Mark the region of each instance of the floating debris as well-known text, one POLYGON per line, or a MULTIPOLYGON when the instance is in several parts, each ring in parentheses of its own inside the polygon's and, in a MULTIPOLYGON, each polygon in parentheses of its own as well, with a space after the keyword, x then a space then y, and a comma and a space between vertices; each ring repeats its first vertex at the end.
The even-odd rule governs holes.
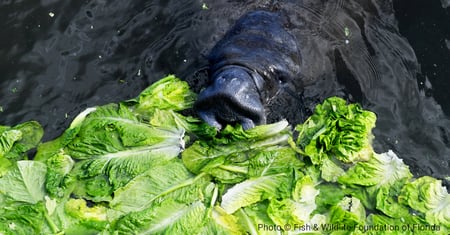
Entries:
POLYGON ((348 27, 344 27, 344 31, 345 37, 349 37, 350 35, 350 29, 348 27))
POLYGON ((346 43, 344 44, 348 44, 350 43, 349 38, 351 34, 351 33, 349 28, 345 26, 344 29, 344 34, 346 38, 344 42, 346 43))
POLYGON ((209 9, 206 3, 203 3, 202 6, 203 11, 204 10, 208 10, 209 9))
POLYGON ((55 15, 55 13, 51 12, 49 12, 48 15, 53 18, 55 15))

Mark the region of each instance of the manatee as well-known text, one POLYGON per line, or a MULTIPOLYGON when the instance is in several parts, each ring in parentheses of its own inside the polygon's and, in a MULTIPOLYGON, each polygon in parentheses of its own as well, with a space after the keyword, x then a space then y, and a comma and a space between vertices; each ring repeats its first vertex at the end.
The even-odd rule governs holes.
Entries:
POLYGON ((240 123, 245 130, 266 123, 266 112, 265 104, 275 96, 281 85, 297 78, 300 71, 301 55, 295 37, 288 32, 289 21, 286 15, 280 12, 272 12, 264 10, 256 10, 248 13, 239 18, 235 24, 213 48, 208 55, 209 69, 209 84, 199 95, 194 107, 199 116, 210 125, 220 129, 226 124, 240 123))

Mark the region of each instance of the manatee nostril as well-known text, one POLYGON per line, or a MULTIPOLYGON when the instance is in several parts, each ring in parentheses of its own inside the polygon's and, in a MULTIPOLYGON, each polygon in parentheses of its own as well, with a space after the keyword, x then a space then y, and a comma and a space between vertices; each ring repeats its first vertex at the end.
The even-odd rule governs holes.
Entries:
POLYGON ((245 70, 234 67, 221 71, 215 78, 213 84, 200 93, 194 107, 201 118, 207 123, 220 129, 224 124, 231 123, 241 123, 244 129, 250 129, 256 125, 265 124, 265 114, 260 95, 252 78, 245 70))

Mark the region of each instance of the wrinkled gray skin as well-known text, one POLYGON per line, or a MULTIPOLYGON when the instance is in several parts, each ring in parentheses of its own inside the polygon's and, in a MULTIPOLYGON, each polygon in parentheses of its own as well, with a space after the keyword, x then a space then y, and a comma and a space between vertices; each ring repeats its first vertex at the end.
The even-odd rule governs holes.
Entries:
POLYGON ((209 54, 210 72, 210 85, 200 93, 194 107, 201 118, 210 125, 220 129, 227 123, 241 123, 244 129, 250 129, 256 125, 265 124, 266 120, 265 104, 274 96, 282 85, 296 78, 299 73, 301 58, 295 37, 286 31, 288 20, 281 13, 277 13, 260 10, 248 13, 240 18, 236 23, 216 45, 209 54))

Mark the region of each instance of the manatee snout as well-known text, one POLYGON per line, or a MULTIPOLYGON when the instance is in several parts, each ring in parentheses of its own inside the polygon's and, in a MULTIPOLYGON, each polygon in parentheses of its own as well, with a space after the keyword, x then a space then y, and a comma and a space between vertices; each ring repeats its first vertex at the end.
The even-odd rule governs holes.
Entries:
POLYGON ((234 68, 224 70, 215 76, 212 84, 201 92, 195 105, 195 107, 200 117, 210 125, 215 127, 221 129, 224 124, 231 123, 240 123, 244 129, 248 129, 252 128, 256 125, 264 124, 266 122, 264 109, 258 89, 251 75, 244 69, 234 68))
POLYGON ((295 79, 299 73, 301 60, 295 37, 288 32, 285 26, 289 25, 287 16, 278 13, 261 10, 246 13, 236 23, 212 49, 208 57, 210 74, 210 85, 201 92, 194 106, 200 117, 210 125, 220 129, 227 124, 241 123, 244 129, 249 129, 257 125, 266 124, 266 117, 265 106, 278 92, 281 83, 295 79))

